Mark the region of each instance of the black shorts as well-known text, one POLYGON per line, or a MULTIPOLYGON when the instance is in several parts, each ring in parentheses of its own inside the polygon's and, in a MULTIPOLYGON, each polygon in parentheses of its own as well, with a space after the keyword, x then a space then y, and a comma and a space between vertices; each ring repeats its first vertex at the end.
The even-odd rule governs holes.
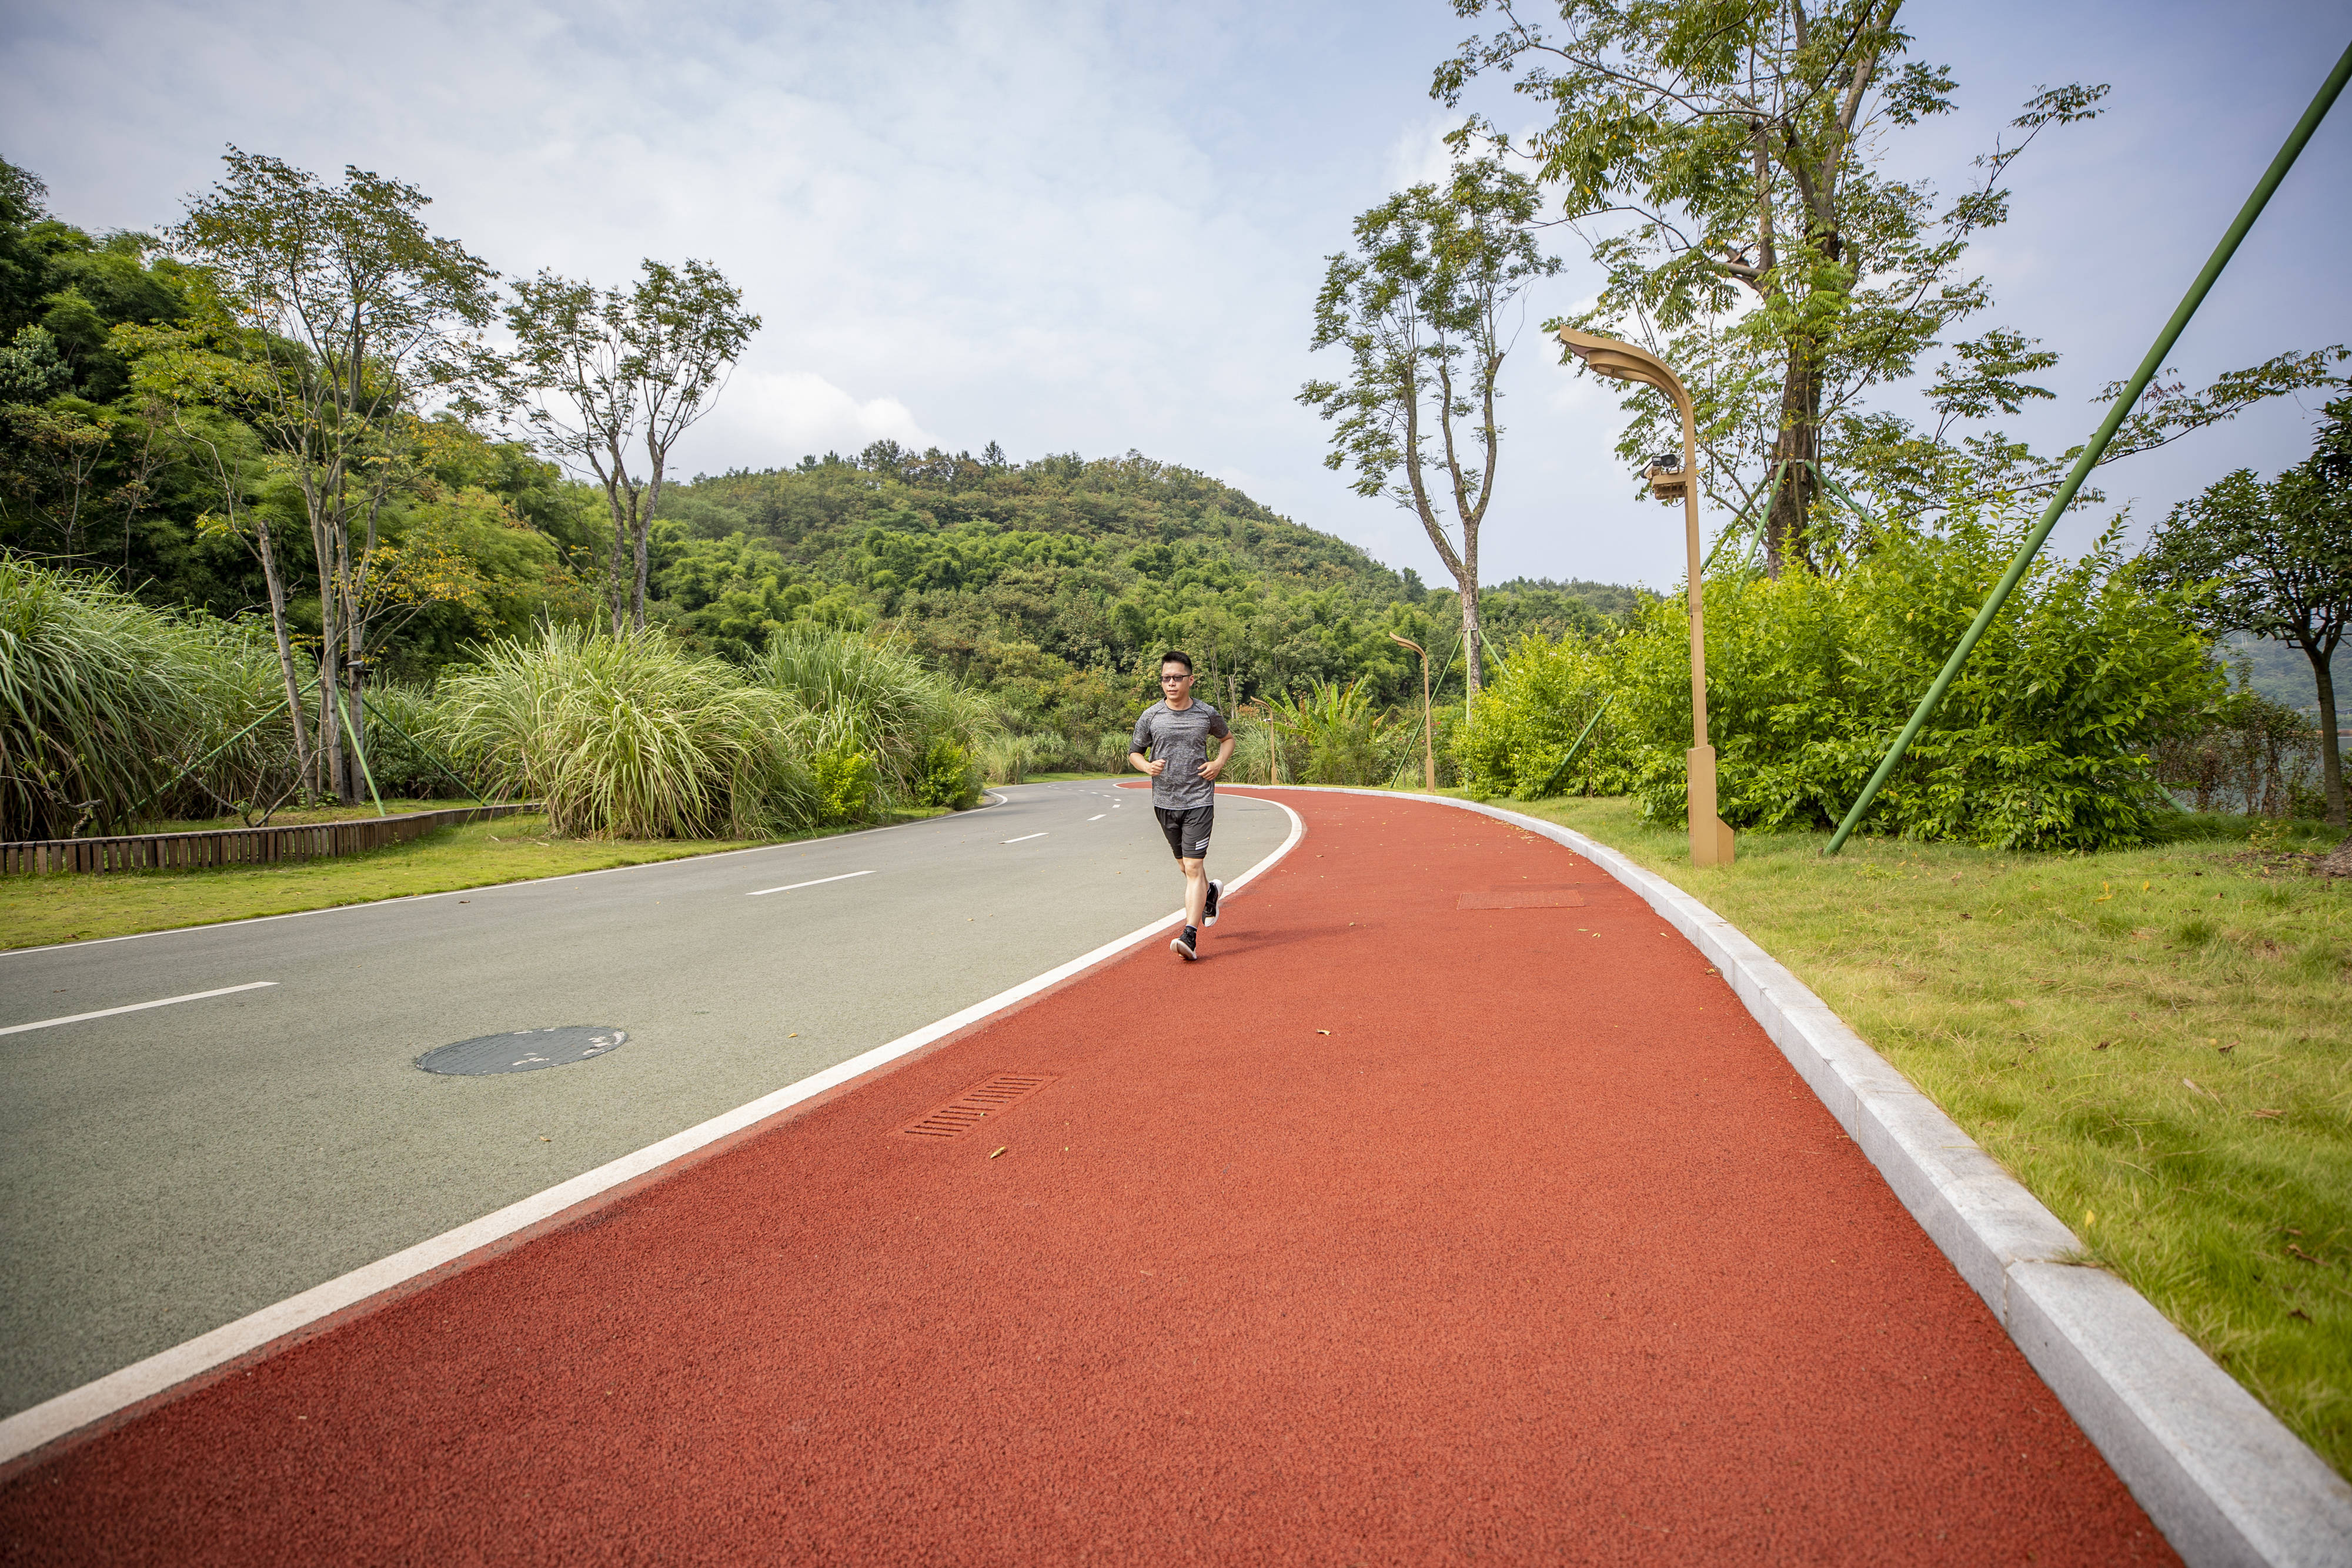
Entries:
POLYGON ((1198 807, 1177 810, 1155 808, 1155 812, 1175 856, 1181 859, 1204 858, 1213 826, 1213 803, 1198 807))

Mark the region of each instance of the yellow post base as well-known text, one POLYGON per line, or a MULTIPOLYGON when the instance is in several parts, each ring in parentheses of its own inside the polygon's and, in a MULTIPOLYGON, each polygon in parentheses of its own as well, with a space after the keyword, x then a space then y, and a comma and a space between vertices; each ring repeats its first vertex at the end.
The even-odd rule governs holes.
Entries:
POLYGON ((1687 782, 1686 810, 1692 862, 1695 866, 1713 865, 1729 860, 1729 831, 1721 824, 1716 810, 1716 754, 1713 747, 1696 747, 1686 751, 1687 782))

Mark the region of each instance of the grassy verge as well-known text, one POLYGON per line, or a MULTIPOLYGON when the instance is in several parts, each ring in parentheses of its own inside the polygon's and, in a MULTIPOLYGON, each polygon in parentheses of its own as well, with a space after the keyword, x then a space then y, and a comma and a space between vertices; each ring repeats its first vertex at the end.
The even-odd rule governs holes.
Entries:
MULTIPOLYGON (((819 831, 772 841, 602 841, 550 837, 544 815, 521 815, 438 830, 417 840, 362 854, 260 866, 0 877, 0 947, 23 947, 106 937, 632 865, 826 836, 844 830, 819 831)), ((899 813, 893 821, 912 821, 944 813, 926 808, 899 813)))
POLYGON ((1835 861, 1822 858, 1826 834, 1743 835, 1732 867, 1692 868, 1682 832, 1643 827, 1624 800, 1556 800, 1505 804, 1590 834, 1699 897, 1782 961, 2081 1235, 2093 1259, 2126 1279, 2343 1473, 2352 1474, 2352 883, 2311 875, 2295 851, 2323 849, 2339 835, 2314 827, 2196 841, 2090 855, 2033 855, 1858 839, 1835 861))

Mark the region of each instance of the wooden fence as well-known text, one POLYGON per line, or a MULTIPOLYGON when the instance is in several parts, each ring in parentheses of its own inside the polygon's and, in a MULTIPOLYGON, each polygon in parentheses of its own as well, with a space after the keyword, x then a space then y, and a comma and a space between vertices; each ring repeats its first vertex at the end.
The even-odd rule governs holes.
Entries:
POLYGON ((321 823, 190 832, 43 841, 0 842, 0 873, 132 870, 267 863, 323 856, 352 854, 412 840, 438 828, 543 810, 540 802, 519 802, 405 813, 321 823))

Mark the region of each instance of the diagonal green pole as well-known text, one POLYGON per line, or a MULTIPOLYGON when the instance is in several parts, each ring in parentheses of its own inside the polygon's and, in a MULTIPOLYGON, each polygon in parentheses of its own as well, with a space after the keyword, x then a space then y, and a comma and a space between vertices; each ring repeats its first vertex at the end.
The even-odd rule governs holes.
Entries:
POLYGON ((1903 730, 1830 841, 1824 854, 1838 854, 1930 716, 2120 426, 2352 74, 2352 47, 2348 46, 2114 405, 1903 730))
MULTIPOLYGON (((379 708, 372 716, 377 721, 389 726, 438 769, 444 777, 455 783, 478 804, 488 807, 488 803, 468 784, 446 765, 436 754, 404 729, 379 708)), ((363 696, 362 702, 362 717, 371 716, 365 708, 363 696)))
POLYGON ((365 756, 363 747, 352 724, 340 688, 334 692, 337 710, 341 718, 344 734, 349 739, 369 787, 379 818, 387 814, 365 756))
POLYGON ((1546 798, 1560 780, 1605 713, 1616 694, 1612 693, 1605 696, 1582 731, 1531 799, 1546 798))

